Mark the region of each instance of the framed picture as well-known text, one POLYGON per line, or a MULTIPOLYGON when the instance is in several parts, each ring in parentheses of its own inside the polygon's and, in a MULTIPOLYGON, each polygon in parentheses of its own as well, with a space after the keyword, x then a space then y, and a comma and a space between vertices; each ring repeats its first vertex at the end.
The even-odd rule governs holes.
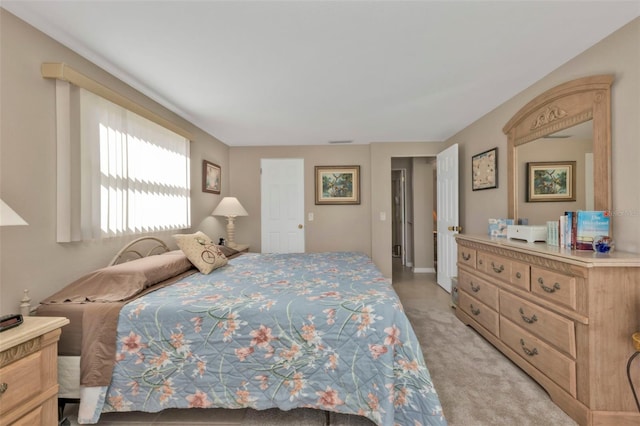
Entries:
POLYGON ((217 165, 206 160, 203 160, 202 182, 203 188, 202 187, 203 192, 207 192, 215 194, 221 194, 221 167, 217 165))
POLYGON ((472 191, 497 188, 498 173, 497 164, 497 147, 475 155, 472 158, 472 191))
POLYGON ((576 201, 575 186, 575 173, 576 161, 561 161, 557 162, 527 162, 527 202, 576 201))
POLYGON ((360 204, 360 166, 315 166, 315 205, 330 204, 360 204))

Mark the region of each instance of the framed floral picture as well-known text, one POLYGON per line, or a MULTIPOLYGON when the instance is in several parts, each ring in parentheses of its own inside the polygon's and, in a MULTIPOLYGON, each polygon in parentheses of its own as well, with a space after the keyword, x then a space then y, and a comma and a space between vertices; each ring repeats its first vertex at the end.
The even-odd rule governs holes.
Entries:
POLYGON ((330 204, 360 204, 360 166, 315 166, 315 205, 330 204))
POLYGON ((527 202, 573 201, 577 200, 575 186, 576 186, 575 173, 576 161, 560 161, 556 162, 527 162, 527 202))
POLYGON ((206 160, 203 160, 203 169, 202 173, 203 185, 202 192, 207 192, 215 194, 221 194, 221 167, 218 165, 210 162, 206 160))
POLYGON ((497 188, 498 177, 497 156, 497 147, 472 156, 472 191, 497 188))

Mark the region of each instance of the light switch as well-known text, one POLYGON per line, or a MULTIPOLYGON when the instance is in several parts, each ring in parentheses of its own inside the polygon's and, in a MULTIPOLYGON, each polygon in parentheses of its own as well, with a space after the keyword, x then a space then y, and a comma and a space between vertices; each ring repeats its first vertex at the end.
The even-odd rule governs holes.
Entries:
POLYGON ((385 221, 386 219, 386 212, 380 212, 379 217, 380 217, 380 221, 385 221))
POLYGON ((308 221, 313 221, 314 219, 314 213, 310 212, 309 214, 308 212, 308 221))

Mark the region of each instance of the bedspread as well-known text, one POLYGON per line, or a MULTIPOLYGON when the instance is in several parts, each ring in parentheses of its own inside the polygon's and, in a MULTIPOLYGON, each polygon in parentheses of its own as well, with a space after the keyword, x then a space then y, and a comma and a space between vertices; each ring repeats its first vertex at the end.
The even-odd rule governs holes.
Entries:
POLYGON ((117 333, 116 361, 110 386, 103 392, 93 419, 82 420, 90 423, 98 420, 101 403, 103 412, 136 410, 154 412, 168 408, 247 407, 258 409, 307 407, 365 416, 379 425, 442 425, 446 423, 417 339, 390 281, 382 276, 368 256, 356 253, 259 254, 248 253, 208 275, 196 273, 172 285, 148 294, 125 305, 120 314, 117 333))

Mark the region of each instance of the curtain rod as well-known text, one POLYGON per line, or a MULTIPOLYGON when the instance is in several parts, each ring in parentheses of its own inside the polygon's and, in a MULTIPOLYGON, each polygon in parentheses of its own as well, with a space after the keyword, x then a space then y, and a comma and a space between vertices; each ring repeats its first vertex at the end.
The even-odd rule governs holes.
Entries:
POLYGON ((77 71, 64 63, 43 63, 41 67, 41 73, 44 78, 51 78, 65 81, 87 90, 133 112, 156 123, 190 140, 190 142, 193 138, 192 134, 170 121, 162 117, 111 89, 77 71))

